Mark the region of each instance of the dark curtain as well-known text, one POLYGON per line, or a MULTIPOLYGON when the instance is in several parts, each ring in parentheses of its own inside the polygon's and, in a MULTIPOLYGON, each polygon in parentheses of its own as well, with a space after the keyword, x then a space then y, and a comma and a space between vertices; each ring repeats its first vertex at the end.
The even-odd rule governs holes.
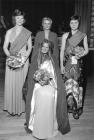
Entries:
POLYGON ((90 21, 91 7, 91 0, 75 0, 75 14, 78 14, 81 18, 80 30, 83 32, 87 33, 88 37, 90 34, 90 21))
POLYGON ((1 0, 0 1, 0 17, 1 15, 1 0))

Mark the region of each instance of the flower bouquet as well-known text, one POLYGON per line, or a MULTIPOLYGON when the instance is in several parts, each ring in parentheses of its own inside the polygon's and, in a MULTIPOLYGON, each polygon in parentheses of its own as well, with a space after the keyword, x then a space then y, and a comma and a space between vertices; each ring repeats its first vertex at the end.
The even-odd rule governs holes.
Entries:
POLYGON ((6 62, 9 67, 13 69, 16 69, 22 67, 24 64, 24 57, 19 54, 18 54, 14 56, 12 56, 7 58, 6 62))
POLYGON ((37 70, 34 74, 33 79, 41 85, 41 86, 48 85, 52 78, 51 75, 47 70, 43 69, 41 69, 37 70))
POLYGON ((74 48, 73 49, 72 53, 76 56, 80 57, 79 58, 83 56, 84 54, 84 49, 85 48, 78 46, 74 48))

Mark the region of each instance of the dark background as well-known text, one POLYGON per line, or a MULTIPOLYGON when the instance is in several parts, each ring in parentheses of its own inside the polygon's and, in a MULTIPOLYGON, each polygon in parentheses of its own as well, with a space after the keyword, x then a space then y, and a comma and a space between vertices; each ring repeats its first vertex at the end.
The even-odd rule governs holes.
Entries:
POLYGON ((10 28, 12 26, 11 21, 11 17, 14 10, 14 9, 18 8, 22 10, 26 13, 26 22, 25 26, 33 32, 34 35, 38 30, 39 30, 41 25, 41 21, 43 17, 48 16, 53 20, 52 30, 53 30, 60 34, 61 30, 61 28, 63 28, 62 30, 64 31, 68 30, 68 27, 69 17, 73 15, 75 10, 75 0, 3 0, 1 1, 2 9, 2 16, 3 14, 8 24, 8 28, 10 28))
MULTIPOLYGON (((12 14, 15 9, 18 8, 22 10, 26 13, 26 21, 25 25, 28 29, 32 31, 32 32, 35 37, 36 32, 40 29, 41 23, 42 18, 46 16, 48 16, 53 19, 52 30, 59 34, 61 36, 63 32, 65 32, 69 30, 69 19, 75 12, 75 1, 77 0, 0 0, 1 4, 1 16, 2 14, 5 18, 7 25, 7 29, 11 28, 13 26, 12 23, 12 14)), ((92 61, 94 58, 94 52, 92 51, 90 51, 88 55, 84 58, 85 60, 85 66, 84 71, 87 76, 87 71, 89 75, 92 75, 93 71, 94 73, 94 68, 93 61, 92 61)))

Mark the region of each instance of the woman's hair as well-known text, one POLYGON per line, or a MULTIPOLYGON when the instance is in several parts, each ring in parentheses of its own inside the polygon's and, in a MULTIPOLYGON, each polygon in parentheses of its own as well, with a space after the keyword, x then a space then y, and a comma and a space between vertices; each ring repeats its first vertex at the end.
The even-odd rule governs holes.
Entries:
POLYGON ((13 16, 23 16, 24 18, 25 14, 23 11, 22 11, 18 9, 15 9, 13 13, 13 16))
POLYGON ((78 20, 79 24, 80 22, 80 16, 76 15, 74 15, 70 17, 70 21, 73 20, 78 20))
POLYGON ((47 43, 49 47, 49 50, 48 51, 44 57, 47 59, 47 58, 50 59, 51 57, 52 52, 53 54, 53 43, 47 39, 44 39, 42 43, 40 45, 38 56, 37 62, 38 60, 38 65, 39 67, 42 61, 42 56, 45 54, 42 52, 42 48, 44 45, 42 44, 47 43))
POLYGON ((41 49, 43 46, 43 44, 47 43, 49 47, 49 51, 52 53, 53 53, 53 49, 54 47, 52 42, 47 39, 44 39, 42 43, 41 44, 41 49))
POLYGON ((46 19, 47 20, 50 21, 51 25, 52 23, 52 19, 48 17, 44 17, 42 20, 42 25, 46 19))
POLYGON ((12 15, 12 22, 14 26, 16 22, 15 19, 16 16, 23 16, 24 20, 24 24, 25 22, 25 12, 18 9, 15 9, 12 15))
POLYGON ((41 47, 43 47, 46 42, 50 48, 50 43, 48 39, 44 39, 42 43, 41 42, 41 47))

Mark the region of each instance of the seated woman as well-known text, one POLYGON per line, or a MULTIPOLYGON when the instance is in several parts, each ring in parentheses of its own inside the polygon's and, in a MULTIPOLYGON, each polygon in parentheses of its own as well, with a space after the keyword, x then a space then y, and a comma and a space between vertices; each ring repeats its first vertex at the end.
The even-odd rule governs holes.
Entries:
POLYGON ((26 118, 27 128, 32 131, 32 135, 37 138, 42 139, 50 138, 51 137, 55 136, 58 132, 59 129, 63 135, 64 134, 68 132, 69 132, 70 128, 69 124, 67 111, 66 96, 64 87, 64 83, 63 83, 62 78, 60 74, 59 66, 54 56, 52 57, 51 55, 53 51, 53 47, 52 42, 46 39, 44 39, 44 40, 41 44, 39 50, 38 57, 35 56, 34 62, 35 63, 31 63, 31 65, 29 69, 28 78, 28 88, 26 100, 26 118), (37 61, 35 61, 36 58, 37 61), (61 85, 62 82, 63 84, 61 85))

